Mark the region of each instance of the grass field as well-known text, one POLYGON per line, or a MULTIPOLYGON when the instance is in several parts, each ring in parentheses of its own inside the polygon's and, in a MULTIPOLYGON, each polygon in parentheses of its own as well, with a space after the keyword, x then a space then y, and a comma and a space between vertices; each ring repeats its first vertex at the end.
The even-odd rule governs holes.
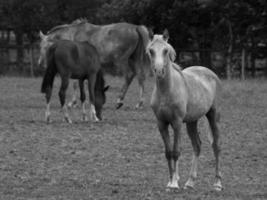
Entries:
MULTIPOLYGON (((107 100, 103 114, 104 119, 101 123, 81 122, 81 111, 77 109, 72 110, 71 114, 74 124, 70 125, 62 121, 62 115, 59 111, 59 102, 57 94, 60 81, 56 80, 52 101, 52 123, 47 125, 44 120, 45 101, 43 96, 40 92, 41 79, 12 78, 2 77, 0 81, 0 199, 7 200, 41 199, 48 200, 68 199, 72 200, 99 199, 133 200, 182 199, 247 199, 267 199, 267 80, 223 81, 222 108, 220 127, 221 131, 222 151, 221 160, 224 190, 220 192, 214 192, 212 186, 214 179, 214 157, 207 139, 208 126, 205 120, 201 120, 200 127, 202 143, 202 149, 199 167, 199 173, 195 190, 172 192, 166 192, 165 187, 168 180, 168 172, 164 154, 163 144, 156 126, 155 119, 149 105, 153 82, 151 78, 146 82, 146 100, 145 107, 141 110, 134 110, 138 94, 136 82, 131 86, 126 98, 124 107, 119 110, 115 110, 115 102, 122 80, 108 77, 107 82, 112 86, 107 94, 107 100)), ((188 177, 189 169, 191 162, 192 148, 188 136, 183 128, 182 154, 180 161, 180 186, 183 186, 188 177)))

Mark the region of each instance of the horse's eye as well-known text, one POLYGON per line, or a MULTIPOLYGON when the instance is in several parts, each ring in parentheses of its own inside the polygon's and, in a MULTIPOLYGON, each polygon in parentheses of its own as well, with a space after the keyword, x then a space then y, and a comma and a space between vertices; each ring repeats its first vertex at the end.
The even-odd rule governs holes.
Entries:
POLYGON ((166 55, 168 52, 168 50, 166 49, 163 50, 163 55, 166 55))
POLYGON ((153 54, 155 54, 153 49, 149 49, 149 52, 152 57, 155 55, 153 54))

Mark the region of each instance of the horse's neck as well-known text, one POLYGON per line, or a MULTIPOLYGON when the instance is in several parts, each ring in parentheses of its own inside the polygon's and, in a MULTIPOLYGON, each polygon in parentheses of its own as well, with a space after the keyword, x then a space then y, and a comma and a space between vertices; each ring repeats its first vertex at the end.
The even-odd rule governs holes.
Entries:
POLYGON ((158 78, 157 76, 156 80, 156 84, 158 92, 163 93, 161 94, 165 94, 169 92, 173 87, 173 80, 171 80, 175 77, 172 76, 172 73, 174 73, 174 70, 172 66, 172 62, 171 64, 170 62, 166 68, 166 73, 164 77, 162 78, 158 78))

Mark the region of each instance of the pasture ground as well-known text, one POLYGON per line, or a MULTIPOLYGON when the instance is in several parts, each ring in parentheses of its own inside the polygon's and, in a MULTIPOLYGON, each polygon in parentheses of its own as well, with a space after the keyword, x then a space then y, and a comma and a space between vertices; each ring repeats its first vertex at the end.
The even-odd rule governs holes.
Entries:
MULTIPOLYGON (((44 122, 45 100, 40 91, 41 78, 33 79, 0 77, 0 200, 24 200, 28 199, 49 200, 113 199, 119 200, 134 199, 146 200, 167 199, 177 200, 190 199, 243 199, 248 200, 267 199, 267 80, 223 81, 224 89, 222 94, 221 133, 222 148, 221 161, 224 191, 220 192, 214 192, 212 186, 214 179, 214 157, 208 141, 206 132, 209 131, 206 120, 202 119, 199 125, 201 134, 202 146, 197 182, 195 190, 172 192, 166 192, 165 189, 168 179, 167 165, 164 154, 163 144, 156 126, 155 119, 149 106, 149 101, 154 81, 150 77, 146 83, 146 98, 145 107, 141 110, 135 110, 134 107, 137 101, 138 93, 136 81, 131 86, 125 100, 125 105, 119 110, 115 110, 115 102, 122 80, 117 78, 106 77, 111 87, 107 94, 107 101, 103 113, 104 121, 99 123, 81 122, 81 114, 80 109, 72 109, 71 114, 74 124, 70 125, 62 121, 62 115, 59 111, 59 102, 57 94, 60 82, 56 79, 52 100, 52 123, 48 125, 44 122)), ((182 153, 180 161, 180 186, 183 186, 188 177, 189 169, 191 162, 192 148, 187 133, 183 131, 182 153)))

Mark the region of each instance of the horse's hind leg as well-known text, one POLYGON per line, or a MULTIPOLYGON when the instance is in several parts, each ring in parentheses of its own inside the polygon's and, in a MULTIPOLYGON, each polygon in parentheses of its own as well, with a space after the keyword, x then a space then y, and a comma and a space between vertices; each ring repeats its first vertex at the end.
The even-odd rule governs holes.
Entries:
POLYGON ((144 70, 142 70, 137 74, 139 86, 140 89, 139 94, 139 101, 136 106, 136 109, 141 108, 143 107, 144 101, 145 100, 144 97, 144 88, 145 74, 144 70))
POLYGON ((46 92, 46 104, 47 102, 45 114, 45 119, 47 123, 50 123, 51 121, 50 114, 51 116, 50 107, 50 101, 52 92, 52 88, 48 88, 46 92))
POLYGON ((86 121, 88 120, 86 114, 85 103, 86 95, 85 97, 84 84, 84 80, 80 79, 82 80, 79 80, 80 95, 80 99, 82 104, 82 121, 86 121))
POLYGON ((129 66, 130 65, 125 64, 125 65, 121 66, 124 67, 126 71, 125 70, 124 77, 124 82, 122 88, 121 88, 119 96, 118 96, 116 108, 118 109, 123 105, 123 101, 125 97, 127 91, 135 75, 135 74, 129 66))
POLYGON ((71 119, 70 118, 68 113, 68 109, 65 103, 66 93, 66 91, 68 87, 69 82, 69 78, 67 77, 62 77, 61 87, 60 88, 59 93, 59 97, 63 113, 64 113, 64 118, 68 123, 72 123, 71 119))
POLYGON ((194 151, 193 154, 192 163, 189 175, 189 178, 186 183, 184 188, 186 189, 189 188, 193 188, 195 184, 195 180, 197 177, 197 171, 198 159, 200 154, 201 148, 201 142, 197 128, 197 121, 194 122, 186 123, 187 129, 188 134, 192 144, 193 150, 194 151))
POLYGON ((73 93, 72 100, 68 103, 68 107, 71 108, 72 107, 76 107, 78 104, 77 99, 78 93, 77 89, 78 91, 78 88, 77 83, 78 85, 77 81, 74 81, 73 84, 73 93))
POLYGON ((215 157, 215 179, 214 188, 219 191, 222 190, 221 178, 221 174, 219 168, 219 157, 220 153, 219 138, 219 131, 217 123, 217 121, 219 114, 220 113, 216 112, 216 108, 214 107, 212 107, 208 113, 206 115, 207 119, 208 119, 211 130, 212 136, 212 140, 211 142, 215 157))

